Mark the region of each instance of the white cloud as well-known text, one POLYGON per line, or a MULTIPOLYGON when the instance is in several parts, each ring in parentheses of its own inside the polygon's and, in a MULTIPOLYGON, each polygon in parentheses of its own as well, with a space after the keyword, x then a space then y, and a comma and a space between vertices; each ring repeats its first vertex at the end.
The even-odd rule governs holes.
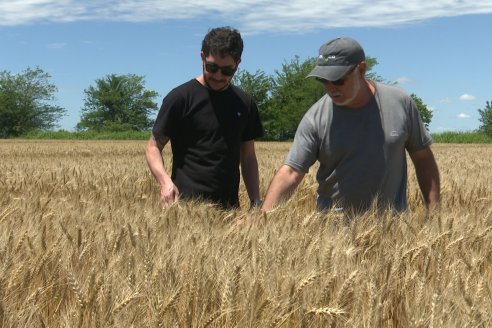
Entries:
POLYGON ((57 43, 52 43, 47 45, 48 48, 51 49, 59 49, 63 48, 67 46, 67 43, 64 43, 61 42, 57 43))
POLYGON ((399 84, 405 84, 411 82, 411 79, 407 77, 403 77, 405 76, 401 77, 400 77, 396 79, 396 82, 399 84))
POLYGON ((452 103, 452 99, 449 97, 445 98, 444 98, 439 101, 441 103, 452 103))
POLYGON ((468 94, 462 94, 464 95, 460 96, 460 100, 465 101, 470 101, 475 99, 475 96, 468 94))
POLYGON ((384 0, 375 0, 370 3, 363 3, 359 0, 336 1, 330 0, 293 0, 289 1, 271 0, 239 0, 235 1, 225 0, 192 0, 182 1, 158 0, 0 0, 0 26, 11 26, 29 24, 43 21, 64 22, 87 20, 142 21, 151 21, 202 18, 213 15, 235 21, 234 25, 244 33, 277 32, 302 32, 326 28, 345 27, 394 26, 437 17, 448 17, 460 15, 492 13, 492 0, 442 0, 438 1, 418 0, 411 1, 403 0, 388 1, 384 0))
POLYGON ((457 115, 458 118, 463 119, 467 119, 471 117, 470 115, 463 113, 459 113, 461 114, 457 115))

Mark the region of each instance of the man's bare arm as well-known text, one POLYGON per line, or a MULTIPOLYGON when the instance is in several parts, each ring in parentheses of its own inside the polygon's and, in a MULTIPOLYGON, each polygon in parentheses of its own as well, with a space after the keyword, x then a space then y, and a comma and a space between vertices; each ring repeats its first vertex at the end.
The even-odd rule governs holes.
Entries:
POLYGON ((153 175, 160 186, 160 200, 163 205, 168 205, 178 200, 179 195, 179 191, 172 181, 170 177, 166 171, 162 157, 162 153, 165 146, 170 139, 166 137, 158 138, 152 135, 149 140, 146 147, 146 159, 149 167, 153 175))
POLYGON ((409 154, 415 167, 415 170, 419 186, 423 196, 426 206, 431 210, 437 207, 440 201, 440 179, 438 167, 430 147, 420 150, 409 154))
POLYGON ((264 211, 268 211, 275 207, 282 201, 289 199, 305 175, 305 173, 298 171, 287 165, 283 165, 279 170, 272 180, 269 187, 263 203, 262 210, 264 211))

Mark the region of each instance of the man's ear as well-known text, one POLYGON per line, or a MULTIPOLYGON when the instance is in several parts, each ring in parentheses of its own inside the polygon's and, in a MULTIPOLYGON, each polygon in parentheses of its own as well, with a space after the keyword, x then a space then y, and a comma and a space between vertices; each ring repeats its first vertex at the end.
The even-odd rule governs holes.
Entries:
POLYGON ((359 66, 359 71, 362 77, 366 77, 365 76, 367 69, 367 65, 366 61, 363 61, 358 64, 359 66))

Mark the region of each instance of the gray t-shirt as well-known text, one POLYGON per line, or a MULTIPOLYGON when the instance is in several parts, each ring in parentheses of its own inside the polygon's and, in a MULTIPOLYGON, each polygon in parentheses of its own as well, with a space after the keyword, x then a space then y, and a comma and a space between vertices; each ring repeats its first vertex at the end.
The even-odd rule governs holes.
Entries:
POLYGON ((414 101, 404 92, 396 87, 374 82, 376 89, 375 95, 367 105, 358 109, 350 109, 333 104, 329 96, 325 95, 309 109, 299 124, 292 147, 284 163, 299 171, 307 173, 310 167, 318 160, 320 165, 316 177, 319 184, 317 203, 318 209, 340 208, 358 211, 368 209, 376 197, 380 206, 391 206, 400 212, 407 208, 406 188, 407 184, 407 167, 405 149, 410 153, 423 149, 431 144, 432 140, 421 119, 414 101))

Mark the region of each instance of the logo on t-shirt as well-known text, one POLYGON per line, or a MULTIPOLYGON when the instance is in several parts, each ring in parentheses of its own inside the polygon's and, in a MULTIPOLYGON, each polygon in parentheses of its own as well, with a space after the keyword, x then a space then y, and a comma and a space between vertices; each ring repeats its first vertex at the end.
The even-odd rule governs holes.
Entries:
POLYGON ((395 137, 399 136, 398 132, 394 130, 392 131, 391 131, 390 135, 394 137, 395 137))

